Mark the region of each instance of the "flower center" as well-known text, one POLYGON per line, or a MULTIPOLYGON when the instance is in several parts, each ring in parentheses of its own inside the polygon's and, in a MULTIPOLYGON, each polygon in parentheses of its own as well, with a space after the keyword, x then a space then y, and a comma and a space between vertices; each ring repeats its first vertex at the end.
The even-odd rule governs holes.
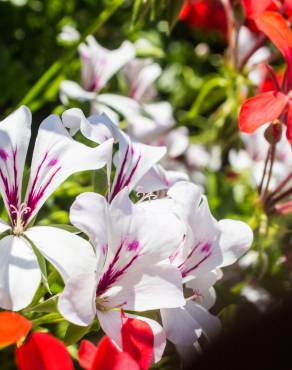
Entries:
POLYGON ((22 203, 19 208, 19 209, 13 205, 10 205, 11 214, 14 216, 13 219, 13 234, 18 236, 22 234, 24 232, 25 226, 24 215, 25 215, 31 211, 31 207, 27 207, 26 203, 22 203))

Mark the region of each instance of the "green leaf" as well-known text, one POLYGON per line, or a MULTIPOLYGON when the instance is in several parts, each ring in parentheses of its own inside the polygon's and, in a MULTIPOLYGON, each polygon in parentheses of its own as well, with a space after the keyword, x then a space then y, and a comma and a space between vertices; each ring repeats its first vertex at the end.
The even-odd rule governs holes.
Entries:
POLYGON ((49 312, 47 313, 53 312, 57 312, 57 306, 58 296, 54 296, 45 301, 30 308, 29 311, 36 312, 49 312))
POLYGON ((64 318, 58 313, 54 312, 52 313, 48 313, 48 314, 36 319, 32 320, 33 326, 34 327, 41 326, 45 324, 55 324, 64 321, 64 318))
POLYGON ((106 194, 108 189, 107 174, 105 169, 101 169, 93 172, 92 179, 94 192, 104 195, 106 194))
POLYGON ((66 331, 65 338, 64 336, 64 341, 67 346, 71 345, 77 342, 81 339, 90 331, 91 325, 87 326, 88 327, 78 326, 70 323, 66 331))
POLYGON ((143 3, 143 0, 135 0, 133 7, 132 18, 131 23, 131 27, 133 27, 136 23, 139 17, 139 15, 141 11, 143 3))

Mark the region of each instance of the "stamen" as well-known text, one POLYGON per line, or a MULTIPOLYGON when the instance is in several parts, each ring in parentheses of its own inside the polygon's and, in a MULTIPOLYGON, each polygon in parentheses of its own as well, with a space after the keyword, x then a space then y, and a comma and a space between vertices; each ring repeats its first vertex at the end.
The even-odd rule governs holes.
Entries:
POLYGON ((137 203, 140 203, 147 200, 149 201, 157 199, 158 195, 153 192, 143 192, 143 188, 142 187, 138 187, 137 190, 136 195, 139 199, 140 198, 137 203))
POLYGON ((13 232, 15 235, 19 235, 23 233, 25 226, 25 222, 23 216, 30 212, 31 212, 31 208, 27 206, 27 204, 26 203, 22 203, 19 207, 18 209, 14 204, 10 204, 10 211, 11 215, 15 215, 16 216, 14 220, 13 221, 14 226, 13 228, 13 232))

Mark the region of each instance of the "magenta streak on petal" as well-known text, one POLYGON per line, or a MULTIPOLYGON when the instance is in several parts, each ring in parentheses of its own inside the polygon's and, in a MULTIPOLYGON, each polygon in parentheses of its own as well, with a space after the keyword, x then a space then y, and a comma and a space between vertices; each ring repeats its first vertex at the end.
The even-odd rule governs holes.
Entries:
POLYGON ((109 201, 111 201, 115 196, 121 189, 121 184, 123 180, 123 174, 124 170, 128 155, 129 147, 128 145, 122 164, 120 170, 118 174, 117 180, 116 180, 114 188, 110 197, 109 201))
POLYGON ((115 269, 115 266, 119 260, 121 251, 122 251, 124 245, 125 245, 123 241, 116 252, 114 257, 107 270, 103 275, 100 280, 98 284, 96 292, 96 296, 100 296, 101 295, 115 283, 126 271, 138 257, 140 255, 136 254, 135 254, 125 266, 119 270, 120 269, 115 269))
POLYGON ((200 245, 200 243, 198 243, 194 245, 189 253, 185 259, 181 264, 177 266, 180 270, 192 256, 196 250, 197 250, 200 245))
MULTIPOLYGON (((129 150, 129 146, 128 146, 122 163, 121 168, 119 172, 118 177, 113 190, 110 197, 109 201, 112 201, 115 196, 125 187, 128 186, 132 179, 136 171, 138 166, 141 159, 141 154, 139 154, 139 156, 130 173, 128 177, 126 179, 124 172, 125 167, 128 156, 129 150)), ((132 159, 135 152, 133 147, 130 147, 132 159)))
MULTIPOLYGON (((13 207, 18 208, 19 202, 19 194, 18 196, 19 189, 17 181, 17 171, 16 162, 17 148, 14 150, 12 150, 13 166, 13 184, 11 188, 9 187, 9 183, 8 179, 3 173, 2 169, 0 169, 0 176, 4 186, 4 190, 6 195, 7 201, 9 208, 10 217, 13 223, 16 219, 16 215, 13 211, 13 207)), ((6 167, 7 174, 9 173, 8 171, 7 164, 7 160, 9 157, 8 153, 2 149, 2 153, 1 158, 4 162, 6 167)))
POLYGON ((200 261, 195 265, 192 267, 186 270, 182 271, 181 270, 182 276, 182 277, 186 277, 188 274, 196 269, 206 260, 210 257, 212 253, 207 254, 201 261, 200 261))
POLYGON ((133 241, 128 244, 127 245, 127 249, 130 251, 136 251, 139 247, 140 245, 138 241, 136 240, 133 241))
POLYGON ((32 187, 28 197, 27 206, 28 208, 29 206, 30 211, 26 213, 23 217, 25 222, 29 219, 31 215, 36 208, 38 203, 43 196, 48 187, 51 183, 55 176, 59 171, 60 171, 61 167, 60 165, 51 175, 48 180, 44 185, 40 186, 38 190, 35 189, 36 187, 37 182, 40 170, 43 165, 48 153, 46 153, 46 154, 40 165, 39 165, 35 179, 34 179, 32 187))
POLYGON ((4 149, 0 149, 0 157, 3 161, 7 161, 8 157, 9 157, 8 154, 4 149))
POLYGON ((58 159, 54 159, 50 160, 50 162, 48 164, 49 167, 53 167, 54 166, 58 163, 58 159))

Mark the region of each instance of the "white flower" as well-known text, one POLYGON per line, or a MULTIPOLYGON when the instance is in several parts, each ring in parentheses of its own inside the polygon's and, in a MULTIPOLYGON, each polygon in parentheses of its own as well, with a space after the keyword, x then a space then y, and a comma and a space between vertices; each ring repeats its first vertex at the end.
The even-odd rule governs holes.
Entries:
POLYGON ((73 173, 80 171, 100 168, 106 164, 112 149, 112 139, 96 148, 90 148, 82 144, 75 142, 67 132, 58 116, 52 114, 41 123, 36 140, 32 160, 26 194, 22 201, 22 183, 25 161, 31 133, 31 114, 27 107, 21 107, 0 123, 0 189, 10 221, 9 225, 1 221, 0 228, 2 235, 0 242, 0 306, 5 309, 19 310, 27 306, 31 301, 41 280, 41 271, 37 257, 34 251, 34 247, 56 268, 65 281, 74 273, 85 271, 92 266, 93 251, 89 243, 75 235, 59 228, 40 226, 30 227, 31 222, 46 200, 63 181, 73 173))
POLYGON ((130 42, 126 41, 117 50, 108 50, 97 43, 93 36, 88 36, 85 42, 78 47, 82 65, 82 86, 73 81, 63 81, 60 88, 60 96, 64 104, 67 104, 69 98, 81 101, 94 100, 96 97, 96 93, 102 89, 114 74, 124 66, 129 61, 134 58, 135 52, 134 46, 130 42))
POLYGON ((84 193, 77 198, 71 209, 70 216, 72 224, 87 234, 96 251, 95 268, 74 276, 66 281, 65 288, 60 297, 58 307, 63 316, 68 320, 78 325, 89 325, 97 314, 102 329, 116 342, 119 342, 116 318, 117 312, 112 309, 120 308, 137 311, 143 311, 161 308, 176 307, 184 305, 181 276, 177 268, 169 263, 167 258, 181 242, 184 230, 181 223, 171 210, 172 202, 168 200, 155 200, 134 204, 130 200, 128 196, 128 189, 125 188, 115 196, 110 205, 104 197, 94 193, 84 193))
POLYGON ((212 287, 218 278, 218 268, 232 264, 243 254, 247 251, 252 242, 253 234, 248 225, 239 221, 227 220, 216 221, 211 214, 206 198, 202 194, 200 188, 193 184, 181 181, 175 184, 168 192, 169 197, 175 201, 178 214, 186 226, 184 241, 170 257, 171 263, 179 269, 187 288, 192 289, 193 293, 187 300, 187 305, 169 310, 161 310, 162 321, 168 338, 172 341, 185 360, 189 361, 195 354, 194 342, 198 346, 197 341, 201 334, 210 339, 218 332, 220 325, 219 320, 207 311, 215 303, 215 293, 212 287))
MULTIPOLYGON (((130 192, 138 186, 143 188, 143 178, 147 184, 147 190, 149 187, 149 176, 144 177, 162 157, 167 150, 163 147, 156 147, 147 145, 133 141, 114 123, 104 114, 97 116, 91 116, 86 119, 81 110, 77 109, 70 109, 65 112, 62 117, 65 126, 70 129, 71 134, 75 134, 80 129, 81 133, 87 138, 95 142, 100 143, 109 138, 114 138, 115 142, 119 142, 119 149, 115 157, 114 163, 116 168, 115 176, 112 185, 109 185, 109 191, 107 198, 109 202, 126 186, 130 192)), ((151 191, 157 190, 161 189, 161 182, 153 181, 151 191)))
POLYGON ((156 96, 156 91, 153 86, 154 83, 161 74, 161 67, 157 63, 153 63, 150 59, 134 59, 127 64, 124 71, 129 87, 129 96, 135 100, 142 102, 146 102, 151 100, 156 96))

